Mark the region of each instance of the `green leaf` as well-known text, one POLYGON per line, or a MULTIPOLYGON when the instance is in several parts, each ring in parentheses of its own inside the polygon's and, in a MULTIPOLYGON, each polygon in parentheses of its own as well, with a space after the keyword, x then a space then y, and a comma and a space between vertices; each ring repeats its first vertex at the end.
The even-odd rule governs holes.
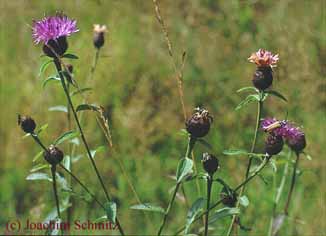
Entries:
POLYGON ((33 167, 30 171, 30 172, 34 172, 44 169, 50 168, 50 165, 48 164, 37 164, 37 165, 33 167))
POLYGON ((61 57, 65 58, 74 59, 79 59, 78 56, 77 56, 73 54, 67 53, 68 54, 65 54, 61 57))
POLYGON ((233 208, 225 207, 227 208, 218 209, 215 213, 211 215, 208 222, 209 222, 209 224, 213 223, 219 219, 224 217, 229 216, 236 215, 240 213, 240 209, 238 208, 233 208))
POLYGON ((249 204, 249 200, 246 195, 244 195, 239 198, 239 202, 242 206, 247 207, 249 204))
POLYGON ((177 183, 180 183, 186 175, 192 173, 193 161, 190 159, 186 157, 182 159, 181 159, 178 165, 177 171, 176 174, 177 183))
POLYGON ((162 207, 153 205, 149 203, 144 203, 142 204, 134 205, 130 207, 131 209, 136 210, 152 211, 153 212, 163 213, 164 215, 165 211, 162 207))
POLYGON ((239 103, 239 105, 234 109, 237 110, 238 110, 245 106, 251 102, 256 101, 260 101, 260 96, 257 94, 251 94, 247 96, 244 100, 239 103))
POLYGON ((94 220, 93 223, 97 223, 106 222, 108 219, 106 215, 104 215, 94 220))
POLYGON ((270 165, 275 173, 277 172, 277 166, 275 160, 271 158, 269 162, 270 165))
POLYGON ((284 101, 287 102, 288 100, 284 97, 286 96, 284 96, 280 93, 274 90, 267 90, 269 91, 265 91, 265 93, 272 95, 279 98, 284 101))
POLYGON ((312 157, 308 154, 303 152, 304 156, 310 161, 312 160, 312 157))
POLYGON ((46 124, 42 125, 37 131, 37 134, 39 134, 48 128, 48 124, 46 124))
POLYGON ((116 219, 117 209, 116 203, 111 201, 112 202, 108 202, 104 204, 104 205, 106 212, 107 218, 113 223, 115 223, 116 219))
POLYGON ((66 179, 58 173, 56 173, 56 180, 58 184, 62 189, 67 190, 71 190, 71 188, 70 188, 68 183, 66 179))
POLYGON ((189 229, 196 216, 203 208, 205 203, 205 199, 203 198, 198 198, 192 205, 187 214, 187 216, 185 228, 184 235, 187 235, 189 229))
POLYGON ((46 69, 51 62, 53 62, 53 60, 51 59, 47 61, 46 61, 40 66, 39 75, 40 77, 41 75, 46 69))
POLYGON ((67 107, 63 105, 60 105, 56 106, 50 107, 49 106, 48 111, 57 111, 66 112, 67 114, 68 110, 67 107))
POLYGON ((100 152, 105 150, 105 146, 100 146, 98 147, 94 150, 89 151, 91 152, 92 159, 93 158, 94 158, 97 152, 100 152))
POLYGON ((36 161, 43 155, 44 151, 43 150, 41 151, 34 156, 32 160, 32 162, 35 162, 36 161))
POLYGON ((95 104, 83 104, 79 105, 76 109, 76 112, 87 110, 98 111, 100 110, 100 107, 95 104))
POLYGON ((40 172, 36 172, 36 173, 31 174, 26 177, 26 180, 47 180, 52 182, 52 179, 48 174, 40 172))
POLYGON ((44 89, 46 85, 50 82, 58 82, 60 81, 60 77, 56 75, 55 76, 51 76, 46 79, 42 82, 42 88, 44 89))
POLYGON ((250 87, 252 86, 248 87, 245 87, 241 88, 238 90, 237 91, 238 93, 243 91, 252 90, 253 90, 257 92, 259 91, 254 87, 250 87))
POLYGON ((89 87, 85 88, 79 89, 71 93, 70 96, 73 96, 77 94, 81 94, 88 91, 92 90, 92 88, 89 87))
POLYGON ((63 162, 64 167, 70 171, 71 169, 71 159, 70 155, 65 155, 63 162))
POLYGON ((227 150, 224 150, 223 153, 225 155, 248 155, 248 152, 246 150, 238 149, 231 149, 227 150))
POLYGON ((78 136, 79 136, 79 132, 72 130, 70 131, 68 131, 64 133, 55 140, 53 144, 56 145, 58 145, 64 142, 64 141, 72 139, 78 136))

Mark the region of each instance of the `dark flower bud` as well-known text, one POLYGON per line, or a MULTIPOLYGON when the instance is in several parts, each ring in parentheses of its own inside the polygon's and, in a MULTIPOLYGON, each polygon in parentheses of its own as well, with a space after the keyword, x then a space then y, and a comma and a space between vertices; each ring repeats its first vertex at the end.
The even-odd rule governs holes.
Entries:
POLYGON ((287 144, 291 149, 297 153, 300 153, 306 146, 306 141, 305 136, 302 132, 301 134, 294 137, 289 138, 286 140, 287 144))
POLYGON ((67 73, 66 74, 66 78, 69 83, 70 83, 74 82, 72 81, 73 69, 73 65, 71 64, 66 64, 67 73))
POLYGON ((50 145, 46 152, 44 154, 44 158, 49 164, 54 165, 58 164, 59 163, 63 160, 64 155, 62 151, 58 148, 53 145, 50 145))
POLYGON ((62 36, 56 39, 52 39, 47 42, 47 44, 44 44, 43 49, 44 54, 50 57, 55 58, 58 56, 60 57, 61 56, 65 53, 68 47, 68 43, 66 37, 64 36, 62 36))
POLYGON ((33 133, 36 127, 36 123, 35 122, 31 117, 27 116, 22 116, 18 115, 18 125, 20 125, 23 131, 27 133, 33 133))
POLYGON ((237 202, 237 196, 236 192, 235 192, 230 189, 225 188, 227 187, 223 187, 222 192, 221 190, 220 196, 222 203, 226 206, 231 207, 235 207, 237 202))
POLYGON ((107 29, 105 25, 103 25, 95 24, 94 27, 93 31, 94 33, 93 40, 94 46, 98 49, 100 49, 104 44, 105 40, 104 35, 107 31, 107 29))
POLYGON ((198 108, 195 109, 196 112, 187 120, 186 125, 186 129, 191 136, 195 138, 200 138, 205 136, 209 132, 210 126, 213 121, 213 120, 212 116, 210 116, 208 111, 204 109, 198 108))
POLYGON ((275 155, 281 152, 283 148, 284 142, 282 137, 277 135, 271 134, 269 135, 268 135, 265 141, 265 153, 266 153, 270 156, 275 155))
POLYGON ((203 165, 204 170, 210 175, 212 175, 218 170, 219 166, 219 162, 217 158, 214 155, 206 153, 203 153, 202 163, 203 165))
POLYGON ((257 68, 253 76, 252 82, 255 87, 260 90, 264 90, 268 88, 272 85, 273 79, 273 72, 271 67, 269 66, 260 66, 262 67, 257 67, 257 68))

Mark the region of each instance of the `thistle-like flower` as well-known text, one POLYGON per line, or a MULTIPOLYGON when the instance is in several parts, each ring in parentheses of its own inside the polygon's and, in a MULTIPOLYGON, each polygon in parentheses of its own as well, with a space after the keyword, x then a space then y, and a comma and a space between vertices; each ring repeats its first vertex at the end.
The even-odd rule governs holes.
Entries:
POLYGON ((259 67, 276 67, 276 63, 277 63, 279 59, 279 55, 278 54, 274 55, 270 52, 264 49, 260 49, 256 52, 251 54, 251 56, 247 59, 251 62, 254 63, 259 67))
POLYGON ((102 26, 98 24, 94 24, 93 33, 94 31, 93 41, 94 45, 97 49, 101 48, 104 44, 105 40, 104 35, 107 31, 107 29, 106 25, 102 25, 102 26))
POLYGON ((196 108, 195 111, 195 113, 187 120, 186 125, 186 129, 191 136, 195 138, 200 138, 205 136, 209 132, 210 126, 213 121, 213 119, 212 117, 207 110, 200 108, 196 108))
POLYGON ((250 62, 257 64, 257 68, 253 76, 252 82, 255 87, 260 90, 264 90, 271 86, 273 81, 273 74, 272 67, 276 67, 276 63, 278 62, 279 58, 278 54, 274 55, 270 52, 263 49, 259 49, 257 52, 253 53, 252 54, 248 59, 250 62))
POLYGON ((44 158, 49 164, 54 165, 58 164, 59 163, 63 160, 64 155, 62 151, 57 147, 53 145, 50 145, 46 152, 44 154, 44 158))
POLYGON ((266 118, 261 122, 261 126, 264 131, 268 132, 272 135, 274 136, 278 136, 284 138, 287 144, 292 150, 296 152, 300 152, 304 149, 306 145, 306 141, 304 132, 298 127, 294 126, 293 124, 289 122, 284 120, 282 121, 278 121, 277 119, 273 118, 266 118))
POLYGON ((74 33, 79 31, 76 25, 77 24, 76 20, 69 19, 67 16, 61 13, 58 13, 54 16, 45 17, 41 20, 33 22, 32 30, 32 34, 34 39, 35 44, 44 43, 43 50, 46 55, 50 57, 56 57, 56 55, 61 56, 64 54, 68 47, 66 37, 74 33))
POLYGON ((218 170, 219 166, 219 162, 217 158, 214 155, 206 153, 203 153, 202 162, 204 170, 210 175, 212 175, 218 170))

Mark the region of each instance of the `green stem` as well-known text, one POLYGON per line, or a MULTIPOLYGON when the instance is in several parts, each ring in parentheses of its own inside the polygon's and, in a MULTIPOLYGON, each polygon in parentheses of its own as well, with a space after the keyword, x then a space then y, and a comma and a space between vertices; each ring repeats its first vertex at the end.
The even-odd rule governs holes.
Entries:
POLYGON ((295 162, 293 171, 292 176, 291 184, 287 199, 284 209, 284 214, 287 215, 288 215, 288 210, 290 203, 292 195, 296 181, 296 178, 297 174, 296 174, 299 162, 299 158, 300 154, 298 153, 296 153, 296 160, 295 162))
MULTIPOLYGON (((56 205, 57 213, 58 218, 61 220, 60 208, 58 195, 57 191, 56 182, 56 165, 51 165, 52 181, 53 179, 52 183, 53 185, 53 189, 55 200, 56 205)), ((61 234, 63 235, 63 233, 61 230, 61 234)))
MULTIPOLYGON (((93 159, 87 142, 82 129, 76 112, 69 93, 66 86, 64 78, 61 72, 61 65, 58 59, 55 59, 54 62, 57 70, 60 77, 61 83, 71 109, 73 115, 79 130, 83 143, 88 155, 89 160, 90 160, 92 165, 99 180, 106 197, 108 201, 112 201, 105 186, 101 176, 96 165, 94 160, 93 159)), ((119 230, 122 235, 125 235, 119 222, 117 218, 116 221, 119 230)))
POLYGON ((274 219, 276 215, 276 211, 277 207, 278 204, 283 191, 286 180, 286 179, 288 172, 288 168, 291 155, 291 152, 289 152, 286 164, 285 164, 281 181, 280 180, 280 184, 276 191, 275 199, 273 205, 272 216, 270 221, 270 225, 268 233, 269 236, 272 236, 273 234, 273 227, 274 219))
MULTIPOLYGON (((176 186, 173 194, 171 200, 170 200, 167 208, 165 212, 164 217, 161 224, 157 235, 160 236, 166 223, 166 221, 168 217, 170 211, 172 207, 177 193, 180 186, 182 182, 178 182, 176 186)), ((192 137, 190 137, 189 140, 187 147, 187 149, 186 153, 185 158, 189 158, 190 156, 196 141, 196 139, 192 137)))
MULTIPOLYGON (((262 99, 264 95, 264 93, 265 92, 261 91, 259 93, 259 98, 257 111, 256 122, 255 128, 253 141, 251 146, 250 153, 254 153, 256 147, 258 134, 261 116, 262 113, 263 101, 262 99)), ((232 232, 234 225, 238 216, 234 215, 232 218, 231 223, 228 230, 227 236, 230 236, 232 232)), ((245 177, 245 181, 248 177, 250 172, 250 170, 254 156, 250 156, 246 171, 245 177)), ((243 187, 242 189, 241 187, 238 200, 241 197, 245 190, 244 184, 243 187)), ((236 205, 238 208, 239 204, 239 200, 236 205)))
MULTIPOLYGON (((63 165, 61 163, 57 164, 64 170, 80 185, 101 207, 105 210, 105 208, 104 206, 96 197, 86 186, 86 185, 82 183, 76 175, 75 175, 63 165)), ((32 134, 32 136, 36 142, 40 145, 45 152, 47 152, 48 151, 44 145, 36 134, 32 134)))
MULTIPOLYGON (((234 189, 235 192, 239 190, 244 186, 246 185, 255 177, 265 168, 270 158, 271 157, 266 157, 263 161, 260 166, 258 166, 254 173, 247 179, 239 185, 234 189)), ((210 211, 216 207, 223 202, 221 201, 223 200, 219 200, 207 210, 204 212, 200 214, 195 218, 193 222, 197 221, 198 220, 205 215, 207 211, 210 211)), ((174 234, 172 235, 179 235, 183 230, 184 232, 185 227, 184 225, 182 228, 181 228, 174 234)))
POLYGON ((206 207, 205 222, 205 231, 204 235, 207 236, 208 234, 208 227, 209 211, 210 204, 211 192, 213 180, 213 176, 211 175, 209 175, 207 179, 207 203, 206 207))

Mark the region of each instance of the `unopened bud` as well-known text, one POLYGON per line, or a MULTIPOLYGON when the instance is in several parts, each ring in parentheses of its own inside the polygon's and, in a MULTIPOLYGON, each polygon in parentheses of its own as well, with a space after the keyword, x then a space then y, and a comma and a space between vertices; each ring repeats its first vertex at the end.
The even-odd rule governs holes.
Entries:
POLYGON ((219 162, 217 158, 214 155, 206 153, 203 153, 202 162, 204 170, 210 175, 212 175, 218 170, 219 166, 219 162))
POLYGON ((93 32, 94 32, 93 40, 94 46, 98 49, 99 49, 104 45, 105 39, 104 35, 107 31, 107 27, 104 25, 94 24, 93 32))
POLYGON ((36 127, 36 123, 35 122, 31 117, 27 116, 22 116, 18 115, 18 123, 21 127, 24 132, 29 133, 33 133, 36 127))
POLYGON ((62 151, 60 149, 53 145, 50 145, 46 152, 44 154, 44 158, 49 164, 54 165, 58 164, 59 163, 63 160, 64 155, 62 151))
POLYGON ((191 136, 195 138, 200 138, 205 136, 209 132, 210 126, 213 121, 213 120, 212 116, 210 116, 208 111, 204 109, 199 108, 195 108, 195 113, 187 120, 186 125, 186 129, 191 136))

